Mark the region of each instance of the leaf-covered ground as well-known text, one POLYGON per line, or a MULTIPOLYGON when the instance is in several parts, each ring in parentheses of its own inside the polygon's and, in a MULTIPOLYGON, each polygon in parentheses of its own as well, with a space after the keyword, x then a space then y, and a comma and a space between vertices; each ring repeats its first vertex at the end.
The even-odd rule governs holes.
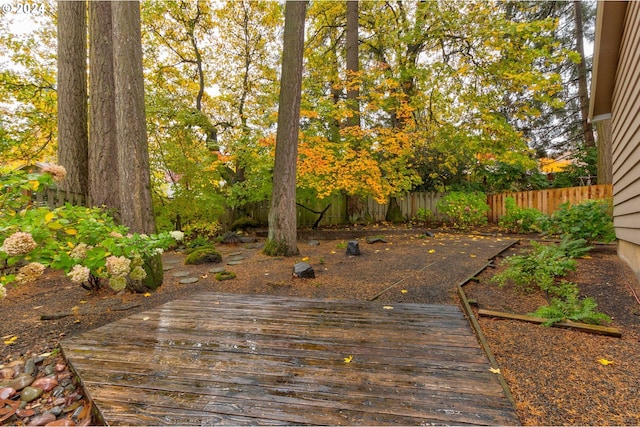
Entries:
MULTIPOLYGON (((59 274, 50 273, 35 285, 9 289, 7 298, 0 301, 0 329, 3 341, 0 345, 0 366, 20 366, 20 361, 53 350, 64 337, 80 333, 193 292, 201 290, 326 298, 449 304, 457 304, 455 286, 483 267, 488 257, 496 254, 518 239, 509 236, 436 233, 435 237, 424 236, 421 231, 380 229, 377 235, 387 241, 367 244, 363 236, 360 240, 361 257, 345 256, 345 237, 338 240, 319 240, 319 245, 313 246, 306 240, 299 242, 300 256, 293 258, 268 258, 254 245, 218 246, 223 255, 223 264, 185 267, 181 262, 184 256, 178 253, 165 253, 165 281, 159 290, 148 295, 140 294, 114 295, 108 288, 91 294, 59 274), (292 265, 303 260, 311 264, 316 272, 316 279, 292 279, 292 265), (211 267, 223 267, 238 274, 234 280, 217 281, 211 267), (180 284, 179 271, 199 280, 195 283, 180 284), (236 265, 226 264, 232 258, 237 261, 236 265)), ((613 325, 623 331, 623 338, 612 338, 513 321, 481 318, 480 323, 515 398, 522 423, 529 425, 567 425, 640 424, 640 397, 638 392, 640 373, 640 306, 629 289, 639 291, 637 277, 617 258, 612 246, 595 250, 588 259, 580 259, 577 272, 566 278, 579 284, 583 294, 593 296, 602 310, 614 319, 613 325), (599 359, 613 361, 608 365, 600 364, 599 359)), ((508 287, 500 289, 488 283, 490 276, 500 269, 488 269, 480 277, 480 282, 464 286, 467 294, 478 301, 481 308, 528 313, 545 301, 543 295, 518 292, 508 287)), ((12 424, 20 423, 21 419, 13 419, 12 424)))

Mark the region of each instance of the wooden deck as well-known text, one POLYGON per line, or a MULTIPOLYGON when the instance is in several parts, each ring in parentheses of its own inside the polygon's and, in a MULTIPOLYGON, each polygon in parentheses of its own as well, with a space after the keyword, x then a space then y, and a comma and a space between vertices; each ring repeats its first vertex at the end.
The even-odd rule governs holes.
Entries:
POLYGON ((437 424, 512 425, 520 423, 461 310, 457 306, 398 304, 391 307, 369 302, 321 300, 207 293, 200 293, 121 320, 64 341, 62 345, 64 356, 78 375, 104 421, 107 425, 200 425, 223 424, 277 425, 290 424, 332 425, 424 425, 437 424))

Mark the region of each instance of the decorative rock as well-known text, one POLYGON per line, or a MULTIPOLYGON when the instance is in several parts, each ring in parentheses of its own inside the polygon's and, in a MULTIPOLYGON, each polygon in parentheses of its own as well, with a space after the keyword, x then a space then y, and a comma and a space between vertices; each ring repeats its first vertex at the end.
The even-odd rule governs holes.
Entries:
POLYGON ((56 416, 50 412, 45 412, 31 419, 31 420, 28 425, 37 426, 44 426, 51 422, 57 421, 56 420, 56 416))
POLYGON ((346 251, 346 255, 358 256, 362 254, 361 253, 359 247, 359 243, 356 241, 349 241, 347 247, 346 251))
POLYGON ((8 399, 16 394, 17 391, 13 388, 7 387, 3 388, 0 388, 0 400, 3 400, 8 399))
POLYGON ((220 273, 225 271, 225 268, 223 267, 216 267, 209 270, 210 273, 220 273))
POLYGON ((369 237, 371 238, 367 238, 366 240, 368 244, 381 243, 387 243, 387 242, 384 238, 378 237, 369 237))
POLYGON ((233 232, 227 232, 222 236, 221 243, 228 244, 242 243, 241 242, 241 238, 237 233, 233 232))
POLYGON ((189 275, 191 273, 188 271, 184 271, 185 270, 181 271, 177 271, 173 273, 173 276, 176 277, 185 277, 189 275))
POLYGON ((47 375, 51 375, 55 373, 56 371, 54 365, 46 365, 44 369, 44 373, 47 375))
POLYGON ((55 367, 56 372, 61 372, 65 370, 66 368, 66 364, 64 363, 57 363, 55 367))
POLYGON ((20 374, 12 381, 8 384, 9 387, 19 391, 28 386, 35 380, 32 376, 25 374, 20 374))
POLYGON ((21 391, 21 394, 20 399, 25 402, 30 402, 38 398, 42 395, 44 389, 28 386, 21 391))
MULTIPOLYGON (((63 412, 63 408, 60 403, 58 406, 56 406, 52 407, 49 411, 57 417, 58 416, 63 412)), ((64 402, 65 401, 61 402, 64 403, 64 402)))
POLYGON ((33 387, 41 388, 45 391, 50 391, 54 389, 58 384, 58 382, 56 378, 50 377, 43 377, 35 380, 31 385, 33 387))
POLYGON ((181 284, 189 284, 198 282, 199 279, 197 278, 192 277, 188 277, 183 279, 182 279, 178 282, 181 284))
POLYGON ((34 358, 29 358, 26 362, 24 368, 24 373, 29 375, 33 375, 35 370, 35 362, 34 358))
POLYGON ((12 379, 15 375, 15 371, 11 368, 2 368, 4 369, 0 369, 0 380, 8 379, 12 379))
POLYGON ((320 244, 321 243, 317 240, 310 240, 308 243, 308 245, 313 246, 319 246, 320 244))
POLYGON ((315 278, 315 273, 312 266, 305 262, 299 262, 294 265, 293 270, 293 276, 299 278, 315 278))
MULTIPOLYGON (((54 397, 63 398, 60 396, 63 396, 64 392, 64 387, 62 386, 58 386, 53 389, 52 394, 54 397)), ((55 403, 57 401, 54 401, 54 405, 55 404, 61 404, 59 403, 55 403)))
POLYGON ((247 236, 241 236, 240 239, 241 243, 252 243, 256 242, 256 238, 255 237, 247 236))
POLYGON ((51 422, 46 424, 47 427, 52 426, 50 427, 57 426, 76 426, 76 424, 73 420, 66 418, 62 418, 62 419, 51 422))
POLYGON ((17 409, 16 411, 16 415, 21 418, 32 416, 36 413, 35 412, 33 409, 17 409))

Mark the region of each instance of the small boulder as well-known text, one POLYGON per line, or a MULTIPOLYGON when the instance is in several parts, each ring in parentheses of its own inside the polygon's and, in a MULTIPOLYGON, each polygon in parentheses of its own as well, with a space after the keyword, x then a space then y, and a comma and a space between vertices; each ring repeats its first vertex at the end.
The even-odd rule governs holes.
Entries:
POLYGON ((359 247, 359 243, 356 241, 349 241, 347 245, 346 254, 346 255, 357 256, 361 255, 361 253, 359 247))
POLYGON ((210 248, 193 251, 185 260, 185 264, 190 265, 196 265, 208 263, 220 263, 222 260, 222 255, 215 250, 210 248))
POLYGON ((294 265, 293 270, 293 277, 300 278, 315 278, 315 273, 313 267, 309 264, 305 262, 299 262, 294 265))

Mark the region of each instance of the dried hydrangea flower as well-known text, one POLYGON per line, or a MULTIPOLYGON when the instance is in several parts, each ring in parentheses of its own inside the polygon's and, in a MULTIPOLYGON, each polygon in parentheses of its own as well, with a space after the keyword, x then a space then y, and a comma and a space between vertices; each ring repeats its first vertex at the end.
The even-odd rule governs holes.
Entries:
POLYGON ((12 235, 6 238, 3 244, 0 249, 5 252, 10 256, 16 256, 23 255, 27 254, 37 247, 37 244, 30 233, 21 232, 17 232, 12 235))
POLYGON ((70 277, 71 281, 77 283, 83 283, 89 281, 90 273, 90 269, 85 266, 77 264, 73 266, 72 270, 66 276, 70 277))
POLYGON ((45 270, 45 266, 43 264, 36 262, 32 262, 20 268, 16 277, 16 283, 23 284, 33 282, 41 276, 45 270))

